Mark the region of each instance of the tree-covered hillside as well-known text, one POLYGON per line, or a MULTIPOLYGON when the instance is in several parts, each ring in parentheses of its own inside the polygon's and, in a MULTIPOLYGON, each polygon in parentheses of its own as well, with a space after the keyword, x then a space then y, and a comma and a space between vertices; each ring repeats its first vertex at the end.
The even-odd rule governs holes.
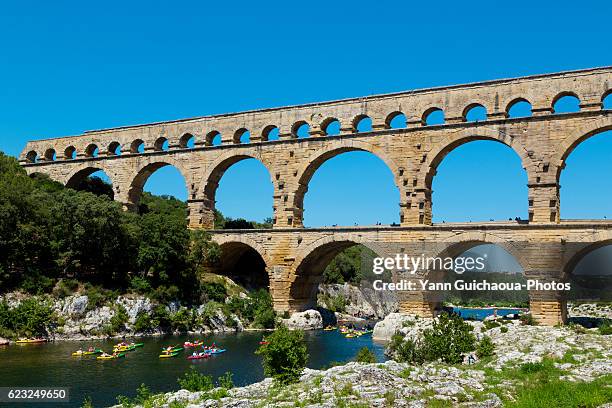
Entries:
POLYGON ((147 193, 143 195, 139 213, 124 212, 120 203, 112 201, 107 186, 93 178, 78 191, 66 188, 42 175, 28 176, 15 159, 0 153, 0 293, 19 288, 37 294, 50 291, 59 280, 73 280, 112 289, 134 286, 160 292, 170 292, 188 301, 198 296, 196 273, 198 265, 219 255, 219 250, 204 232, 191 231, 187 228, 185 203, 170 197, 155 197, 147 193))

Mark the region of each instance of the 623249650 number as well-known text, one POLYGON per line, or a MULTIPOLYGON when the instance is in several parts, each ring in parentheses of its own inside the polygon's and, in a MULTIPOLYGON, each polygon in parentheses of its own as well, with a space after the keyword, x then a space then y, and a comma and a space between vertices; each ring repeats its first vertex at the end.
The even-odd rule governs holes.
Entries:
POLYGON ((0 387, 0 402, 16 403, 31 402, 69 402, 69 393, 67 388, 55 388, 51 387, 47 388, 43 387, 0 387))

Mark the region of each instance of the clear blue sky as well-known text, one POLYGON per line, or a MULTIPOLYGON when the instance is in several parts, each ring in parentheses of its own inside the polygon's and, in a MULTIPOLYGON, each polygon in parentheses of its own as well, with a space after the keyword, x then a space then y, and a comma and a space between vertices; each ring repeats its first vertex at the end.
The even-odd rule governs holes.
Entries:
MULTIPOLYGON (((418 88, 598 66, 611 65, 610 2, 494 2, 320 2, 294 3, 232 2, 227 7, 203 2, 106 2, 98 4, 59 1, 3 4, 0 19, 0 149, 17 156, 28 139, 77 134, 84 130, 418 88)), ((476 141, 455 150, 441 165, 434 183, 434 215, 436 221, 488 220, 527 215, 526 178, 514 153, 501 145, 476 141)), ((389 172, 377 158, 361 153, 348 153, 324 164, 314 177, 305 200, 305 225, 347 225, 398 222, 398 195, 389 172)), ((608 133, 588 141, 572 155, 562 179, 562 217, 612 217, 612 144, 608 133)), ((259 163, 247 160, 231 168, 221 182, 217 198, 219 208, 229 216, 260 220, 270 215, 272 207, 270 177, 259 163)), ((154 175, 147 185, 147 190, 185 197, 184 185, 169 168, 154 175)))

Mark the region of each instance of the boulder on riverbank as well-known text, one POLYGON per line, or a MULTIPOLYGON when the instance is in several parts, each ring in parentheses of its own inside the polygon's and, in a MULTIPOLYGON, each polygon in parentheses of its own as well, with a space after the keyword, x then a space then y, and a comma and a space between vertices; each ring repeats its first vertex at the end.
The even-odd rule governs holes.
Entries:
POLYGON ((297 330, 295 329, 306 330, 314 330, 323 328, 323 319, 321 314, 319 311, 312 309, 306 311, 293 313, 288 319, 283 319, 283 323, 290 329, 297 330))
POLYGON ((420 318, 416 316, 399 313, 391 313, 383 320, 377 323, 376 324, 373 331, 373 338, 376 340, 389 341, 394 334, 401 332, 405 334, 410 330, 419 330, 423 326, 430 327, 432 319, 428 319, 420 318))

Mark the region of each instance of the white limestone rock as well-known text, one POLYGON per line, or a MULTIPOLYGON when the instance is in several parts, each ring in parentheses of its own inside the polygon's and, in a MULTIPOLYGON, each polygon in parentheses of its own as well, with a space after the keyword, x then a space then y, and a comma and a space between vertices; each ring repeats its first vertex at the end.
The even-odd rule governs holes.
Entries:
POLYGON ((289 319, 283 319, 283 323, 290 329, 313 330, 319 329, 323 328, 323 320, 320 312, 316 310, 311 309, 303 312, 298 312, 291 315, 289 319))

